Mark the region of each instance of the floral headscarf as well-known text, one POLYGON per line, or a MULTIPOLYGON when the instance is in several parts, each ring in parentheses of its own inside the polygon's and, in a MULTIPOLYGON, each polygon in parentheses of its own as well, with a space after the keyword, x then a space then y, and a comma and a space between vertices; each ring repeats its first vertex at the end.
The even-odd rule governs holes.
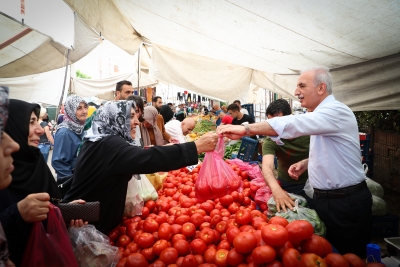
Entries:
POLYGON ((112 135, 116 135, 120 136, 125 139, 128 144, 137 146, 134 139, 132 139, 130 132, 130 126, 131 108, 137 108, 134 101, 119 100, 121 101, 112 101, 106 102, 103 106, 99 108, 94 116, 91 128, 87 132, 86 136, 84 138, 85 141, 90 141, 94 142, 98 141, 107 136, 112 135))
POLYGON ((63 128, 67 128, 78 135, 81 135, 84 127, 85 122, 81 122, 76 116, 76 111, 82 101, 86 104, 88 103, 79 96, 75 95, 70 95, 67 99, 64 105, 65 115, 64 113, 63 121, 58 127, 57 129, 63 128))
POLYGON ((1 142, 2 134, 5 129, 8 116, 8 112, 9 100, 8 96, 9 92, 9 88, 7 87, 0 87, 0 140, 1 142))

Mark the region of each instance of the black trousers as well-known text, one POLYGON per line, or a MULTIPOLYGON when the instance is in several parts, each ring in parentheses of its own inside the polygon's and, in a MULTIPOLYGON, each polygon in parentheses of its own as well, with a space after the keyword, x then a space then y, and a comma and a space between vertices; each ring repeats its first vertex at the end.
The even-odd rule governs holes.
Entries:
POLYGON ((327 229, 326 236, 327 240, 342 254, 353 253, 362 258, 366 258, 366 245, 370 243, 372 228, 372 196, 368 188, 364 188, 359 191, 348 194, 341 198, 330 198, 329 196, 319 197, 314 194, 314 208, 317 212, 320 218, 324 223, 327 229))

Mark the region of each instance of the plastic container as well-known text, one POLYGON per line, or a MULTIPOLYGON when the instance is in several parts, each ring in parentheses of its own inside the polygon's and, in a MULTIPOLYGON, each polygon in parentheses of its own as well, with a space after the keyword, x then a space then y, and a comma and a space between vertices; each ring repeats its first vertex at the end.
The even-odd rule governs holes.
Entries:
POLYGON ((246 104, 242 105, 242 108, 244 108, 248 111, 250 118, 251 116, 254 120, 254 105, 252 104, 246 104))
POLYGON ((237 158, 242 160, 243 161, 247 162, 252 160, 252 157, 258 144, 258 140, 253 139, 248 137, 243 137, 242 140, 242 142, 238 152, 237 158))
POLYGON ((370 243, 372 244, 368 244, 366 248, 367 250, 367 261, 368 263, 375 262, 381 262, 381 250, 379 245, 370 243))

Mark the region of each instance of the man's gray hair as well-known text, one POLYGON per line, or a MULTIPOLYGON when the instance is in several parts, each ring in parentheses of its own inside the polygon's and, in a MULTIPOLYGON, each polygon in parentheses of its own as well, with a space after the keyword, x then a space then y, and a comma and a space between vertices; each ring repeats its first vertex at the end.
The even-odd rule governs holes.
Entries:
POLYGON ((317 67, 312 67, 304 69, 301 72, 301 74, 305 72, 312 71, 316 72, 315 73, 314 86, 318 86, 321 83, 325 83, 326 85, 327 92, 330 94, 332 94, 332 78, 330 73, 329 72, 329 68, 322 66, 315 66, 317 67))

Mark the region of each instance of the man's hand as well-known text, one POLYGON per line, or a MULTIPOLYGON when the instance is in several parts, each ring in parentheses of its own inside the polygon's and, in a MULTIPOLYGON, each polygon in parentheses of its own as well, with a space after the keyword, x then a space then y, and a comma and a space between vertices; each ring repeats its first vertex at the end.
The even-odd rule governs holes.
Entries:
POLYGON ((308 165, 308 159, 306 159, 291 165, 288 170, 288 173, 290 177, 296 180, 303 174, 306 169, 307 171, 308 165))
POLYGON ((199 153, 213 151, 215 148, 218 141, 219 137, 216 133, 207 133, 203 135, 197 140, 195 142, 197 148, 197 152, 199 153))
POLYGON ((295 205, 295 203, 294 201, 283 189, 279 188, 280 189, 275 189, 272 193, 273 196, 276 204, 277 211, 280 212, 282 208, 284 212, 288 212, 287 211, 286 207, 292 210, 295 205))
POLYGON ((240 125, 220 125, 217 129, 217 134, 221 134, 225 137, 226 137, 230 139, 237 140, 241 138, 246 135, 246 128, 240 125))
POLYGON ((28 223, 32 223, 45 220, 49 211, 50 207, 50 197, 48 193, 39 193, 35 194, 31 194, 22 200, 17 203, 17 206, 20 214, 24 221, 28 223))

